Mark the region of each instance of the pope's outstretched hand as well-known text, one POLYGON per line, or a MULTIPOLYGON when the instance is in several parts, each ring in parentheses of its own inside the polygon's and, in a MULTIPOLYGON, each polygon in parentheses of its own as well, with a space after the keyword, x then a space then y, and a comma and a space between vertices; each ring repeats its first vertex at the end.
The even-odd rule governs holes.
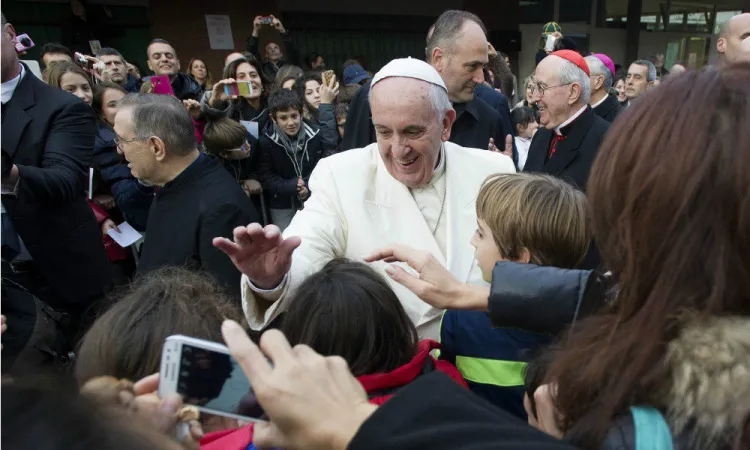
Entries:
POLYGON ((279 228, 273 224, 263 227, 256 222, 245 226, 235 228, 233 234, 233 241, 222 237, 214 238, 213 245, 228 255, 240 272, 246 275, 255 286, 261 289, 269 290, 278 287, 290 269, 294 250, 301 244, 301 240, 298 236, 284 239, 279 228))

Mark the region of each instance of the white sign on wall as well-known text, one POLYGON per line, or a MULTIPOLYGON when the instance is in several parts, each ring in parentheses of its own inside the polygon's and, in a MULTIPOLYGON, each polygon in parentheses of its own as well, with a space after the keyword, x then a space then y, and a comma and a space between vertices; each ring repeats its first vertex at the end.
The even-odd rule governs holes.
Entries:
POLYGON ((206 21, 209 40, 211 49, 216 50, 234 50, 234 43, 231 29, 230 18, 228 15, 206 15, 206 21))

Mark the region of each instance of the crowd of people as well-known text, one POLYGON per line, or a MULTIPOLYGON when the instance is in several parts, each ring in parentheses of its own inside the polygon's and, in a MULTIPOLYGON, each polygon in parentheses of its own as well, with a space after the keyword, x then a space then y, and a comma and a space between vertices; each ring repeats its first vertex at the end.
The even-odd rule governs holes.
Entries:
POLYGON ((106 46, 87 56, 55 42, 43 45, 39 80, 15 52, 16 29, 2 16, 2 440, 10 448, 199 448, 210 450, 257 448, 708 449, 750 449, 750 177, 749 173, 750 111, 750 13, 736 15, 720 27, 717 64, 690 70, 676 63, 667 72, 663 57, 634 60, 624 70, 606 54, 582 52, 554 21, 543 26, 533 74, 513 74, 508 56, 496 50, 480 17, 466 11, 448 10, 426 32, 425 55, 394 59, 375 72, 351 58, 337 75, 320 54, 300 55, 283 23, 275 16, 257 16, 245 50, 229 53, 220 72, 195 57, 184 67, 169 40, 155 38, 145 50, 151 75, 144 75, 117 50, 106 46), (267 420, 250 422, 187 408, 204 400, 158 394, 163 343, 175 334, 226 344, 244 373, 267 420), (280 39, 258 50, 262 27, 273 27, 280 39), (117 239, 131 228, 141 237, 123 248, 117 239))

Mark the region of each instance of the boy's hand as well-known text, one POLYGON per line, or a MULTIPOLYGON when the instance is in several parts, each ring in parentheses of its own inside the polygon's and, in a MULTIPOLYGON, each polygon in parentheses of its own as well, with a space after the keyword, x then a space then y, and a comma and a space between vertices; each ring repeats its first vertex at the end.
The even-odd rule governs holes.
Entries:
POLYGON ((388 266, 386 271, 391 278, 411 291, 421 299, 432 306, 439 309, 456 309, 487 310, 488 305, 489 289, 485 287, 471 286, 461 282, 452 275, 447 269, 443 267, 431 253, 419 250, 403 245, 394 245, 387 248, 381 249, 363 259, 367 262, 372 262, 380 260, 387 262, 402 262, 407 264, 418 273, 418 277, 413 276, 400 267, 393 265, 388 266))

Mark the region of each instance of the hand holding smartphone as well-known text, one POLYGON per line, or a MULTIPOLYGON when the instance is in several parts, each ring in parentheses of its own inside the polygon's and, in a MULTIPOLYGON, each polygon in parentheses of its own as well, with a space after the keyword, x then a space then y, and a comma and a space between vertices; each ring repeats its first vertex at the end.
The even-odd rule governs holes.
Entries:
POLYGON ((241 367, 232 357, 227 347, 221 344, 180 335, 173 335, 166 339, 163 345, 158 394, 161 398, 171 393, 177 393, 182 397, 185 404, 195 406, 202 412, 252 422, 261 422, 266 421, 265 413, 258 403, 252 391, 250 384, 241 367))

